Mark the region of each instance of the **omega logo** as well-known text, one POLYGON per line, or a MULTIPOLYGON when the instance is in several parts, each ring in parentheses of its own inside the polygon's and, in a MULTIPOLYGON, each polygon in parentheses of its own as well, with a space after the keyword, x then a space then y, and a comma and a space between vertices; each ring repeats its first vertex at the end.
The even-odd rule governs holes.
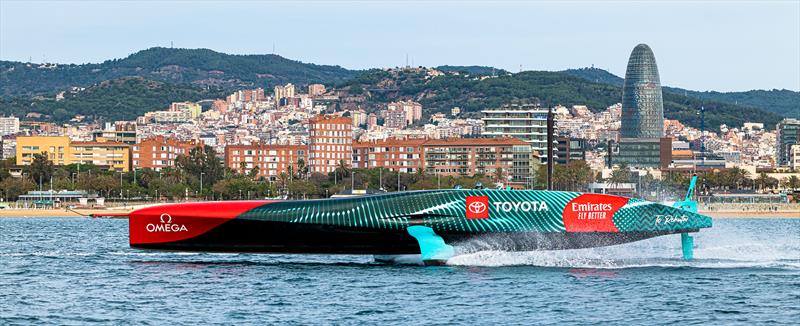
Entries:
POLYGON ((173 224, 173 220, 171 215, 167 213, 162 213, 159 218, 160 224, 150 223, 146 225, 146 230, 149 232, 188 232, 187 227, 183 224, 173 224))

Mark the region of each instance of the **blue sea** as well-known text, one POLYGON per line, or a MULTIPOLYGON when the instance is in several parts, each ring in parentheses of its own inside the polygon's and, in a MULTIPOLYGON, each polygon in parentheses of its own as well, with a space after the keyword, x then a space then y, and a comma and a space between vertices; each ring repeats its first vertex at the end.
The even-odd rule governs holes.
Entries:
POLYGON ((485 251, 453 257, 447 266, 386 265, 372 262, 371 257, 349 256, 176 253, 138 251, 128 247, 127 220, 72 218, 0 218, 0 325, 33 324, 285 324, 723 324, 798 324, 800 320, 800 219, 716 219, 714 228, 702 230, 696 237, 695 261, 681 261, 679 236, 667 236, 619 246, 581 250, 530 252, 485 251))

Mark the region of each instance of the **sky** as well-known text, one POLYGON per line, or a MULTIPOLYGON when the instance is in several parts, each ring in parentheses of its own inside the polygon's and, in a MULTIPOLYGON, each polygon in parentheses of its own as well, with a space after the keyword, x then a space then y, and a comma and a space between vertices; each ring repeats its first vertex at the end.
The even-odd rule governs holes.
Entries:
POLYGON ((623 76, 630 51, 639 43, 649 44, 656 56, 663 85, 699 90, 736 91, 755 89, 783 89, 800 90, 800 1, 733 1, 693 2, 619 1, 499 2, 477 1, 314 1, 310 2, 222 1, 30 1, 0 0, 0 60, 67 63, 101 62, 108 59, 121 58, 140 50, 156 46, 188 48, 207 48, 231 54, 259 54, 272 53, 303 62, 338 65, 351 69, 379 68, 405 65, 407 55, 412 65, 486 65, 517 72, 521 70, 559 70, 592 66, 623 76))

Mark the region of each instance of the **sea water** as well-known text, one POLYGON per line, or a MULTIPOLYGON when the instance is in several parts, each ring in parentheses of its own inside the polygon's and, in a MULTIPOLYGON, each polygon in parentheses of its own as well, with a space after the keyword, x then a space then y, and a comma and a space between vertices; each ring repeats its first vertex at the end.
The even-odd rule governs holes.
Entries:
POLYGON ((680 239, 677 234, 618 246, 580 250, 525 252, 484 251, 453 257, 447 266, 381 265, 364 256, 223 254, 152 252, 128 248, 127 220, 68 218, 0 218, 0 325, 27 324, 262 324, 285 323, 316 324, 596 324, 796 324, 800 321, 800 219, 716 219, 713 229, 705 229, 696 235, 695 261, 687 262, 680 259, 680 239))

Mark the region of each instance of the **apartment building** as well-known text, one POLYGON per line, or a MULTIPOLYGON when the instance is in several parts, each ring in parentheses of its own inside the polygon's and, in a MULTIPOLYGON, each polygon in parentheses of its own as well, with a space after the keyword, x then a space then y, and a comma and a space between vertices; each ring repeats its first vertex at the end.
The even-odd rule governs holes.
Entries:
POLYGON ((496 176, 509 186, 522 187, 529 183, 532 170, 531 163, 537 154, 532 149, 530 144, 517 138, 504 137, 502 138, 469 138, 429 140, 423 146, 424 168, 426 172, 440 175, 467 176, 479 174, 496 176))
POLYGON ((121 142, 105 141, 72 141, 66 136, 22 136, 17 138, 16 162, 20 165, 28 165, 32 163, 34 154, 44 153, 51 162, 56 165, 83 164, 91 164, 117 171, 127 172, 130 168, 130 145, 121 142))
POLYGON ((427 173, 445 176, 463 176, 479 174, 496 176, 500 173, 505 184, 519 188, 523 188, 531 182, 532 171, 535 167, 530 163, 538 161, 538 154, 532 150, 530 144, 516 138, 505 137, 501 138, 468 138, 446 139, 390 139, 379 141, 354 143, 353 166, 357 168, 385 168, 390 170, 411 173, 422 170, 427 173))
POLYGON ((308 150, 308 146, 298 145, 275 145, 255 144, 251 145, 230 145, 225 148, 225 166, 243 174, 249 174, 252 170, 257 169, 257 176, 274 181, 283 173, 287 174, 300 172, 299 161, 307 162, 308 150))
POLYGON ((382 168, 397 172, 410 173, 416 172, 423 166, 422 162, 423 158, 423 145, 428 140, 422 139, 414 139, 402 140, 391 138, 386 140, 367 142, 358 142, 353 145, 353 167, 358 168, 382 168))
POLYGON ((483 115, 484 129, 481 135, 491 137, 505 137, 509 136, 518 138, 530 144, 534 150, 542 154, 542 158, 546 160, 547 137, 547 123, 548 109, 537 106, 539 105, 525 104, 522 105, 512 104, 496 108, 488 109, 482 111, 483 115))
POLYGON ((134 169, 138 169, 149 168, 158 171, 166 168, 175 166, 175 160, 181 155, 189 155, 191 149, 200 146, 200 143, 193 141, 182 141, 172 138, 168 139, 162 136, 157 136, 141 140, 133 146, 132 155, 132 165, 134 169))
POLYGON ((311 172, 321 173, 326 174, 335 171, 340 162, 344 162, 344 166, 351 166, 352 155, 353 135, 352 119, 348 117, 344 117, 331 115, 320 115, 314 117, 309 120, 309 149, 311 154, 309 164, 311 172))

